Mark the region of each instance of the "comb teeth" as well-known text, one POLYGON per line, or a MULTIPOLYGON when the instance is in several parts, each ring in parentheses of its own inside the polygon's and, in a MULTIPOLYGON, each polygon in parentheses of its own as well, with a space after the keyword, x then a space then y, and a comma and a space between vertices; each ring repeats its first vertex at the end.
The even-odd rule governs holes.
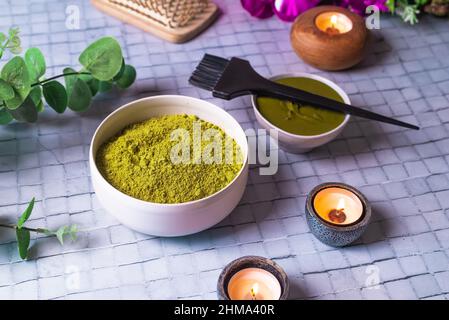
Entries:
POLYGON ((208 54, 205 54, 203 58, 190 78, 189 81, 192 85, 202 88, 209 91, 213 91, 215 87, 229 63, 229 60, 224 58, 208 54))

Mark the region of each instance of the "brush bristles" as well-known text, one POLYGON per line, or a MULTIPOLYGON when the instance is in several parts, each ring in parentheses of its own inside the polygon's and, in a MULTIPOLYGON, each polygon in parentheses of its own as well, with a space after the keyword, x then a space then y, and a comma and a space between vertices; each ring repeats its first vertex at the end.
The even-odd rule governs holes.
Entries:
POLYGON ((220 79, 228 64, 230 60, 216 56, 205 54, 203 58, 190 78, 189 81, 192 85, 202 88, 209 91, 213 91, 216 85, 220 79))

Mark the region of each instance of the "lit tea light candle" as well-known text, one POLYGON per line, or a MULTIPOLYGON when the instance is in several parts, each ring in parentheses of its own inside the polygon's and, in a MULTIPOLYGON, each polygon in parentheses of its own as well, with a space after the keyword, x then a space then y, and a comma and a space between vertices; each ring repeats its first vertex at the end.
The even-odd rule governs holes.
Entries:
POLYGON ((226 300, 284 300, 288 298, 289 286, 287 276, 280 266, 270 259, 254 256, 246 256, 235 260, 230 263, 225 267, 220 275, 217 286, 217 292, 219 299, 226 300))
POLYGON ((371 215, 371 208, 367 200, 362 193, 353 187, 342 183, 325 183, 314 188, 310 193, 306 201, 306 216, 308 224, 312 232, 319 240, 328 245, 338 247, 348 245, 360 237, 363 233, 368 225, 371 215))
POLYGON ((266 270, 258 268, 247 268, 237 272, 237 273, 233 275, 228 284, 228 295, 231 300, 278 300, 281 295, 281 285, 275 276, 266 270))
MULTIPOLYGON (((257 300, 257 295, 259 291, 259 285, 260 284, 256 283, 251 287, 251 290, 250 291, 252 300, 257 300)), ((229 289, 228 290, 229 292, 229 289)))
POLYGON ((315 210, 321 218, 331 223, 342 225, 348 225, 353 223, 360 219, 363 214, 363 205, 359 197, 349 190, 342 188, 333 187, 329 188, 325 188, 316 194, 313 205, 315 210))
POLYGON ((353 26, 352 21, 344 14, 337 12, 326 12, 319 14, 316 18, 315 23, 318 29, 330 35, 335 35, 344 34, 352 30, 353 26))

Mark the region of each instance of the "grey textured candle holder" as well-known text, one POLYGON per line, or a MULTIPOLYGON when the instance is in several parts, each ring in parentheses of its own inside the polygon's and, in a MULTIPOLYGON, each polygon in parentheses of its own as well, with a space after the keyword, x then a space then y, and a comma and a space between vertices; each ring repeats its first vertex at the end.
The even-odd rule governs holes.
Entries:
POLYGON ((228 286, 230 279, 239 271, 248 268, 259 268, 268 271, 276 277, 281 286, 281 295, 279 300, 287 300, 289 293, 289 284, 287 275, 283 269, 276 263, 274 261, 267 258, 256 256, 244 256, 229 263, 222 271, 219 277, 217 285, 217 295, 219 300, 230 300, 228 293, 228 286))
POLYGON ((371 217, 371 207, 365 196, 359 191, 353 187, 346 184, 335 182, 326 183, 316 186, 308 195, 305 208, 307 222, 311 231, 318 240, 330 246, 337 247, 347 246, 359 238, 367 228, 371 217), (363 205, 363 213, 360 219, 349 225, 340 225, 331 223, 325 220, 318 215, 314 208, 313 203, 315 197, 321 190, 332 187, 342 188, 353 192, 360 199, 363 205))

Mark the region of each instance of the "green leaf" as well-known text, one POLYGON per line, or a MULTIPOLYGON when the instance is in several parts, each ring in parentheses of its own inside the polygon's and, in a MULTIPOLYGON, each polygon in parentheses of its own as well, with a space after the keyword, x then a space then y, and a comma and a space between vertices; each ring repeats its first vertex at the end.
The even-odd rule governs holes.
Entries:
POLYGON ((87 110, 91 102, 92 97, 92 93, 90 87, 79 77, 82 75, 66 75, 69 73, 76 73, 75 69, 68 68, 64 69, 66 87, 68 98, 68 104, 69 108, 75 111, 81 112, 87 110))
POLYGON ((25 62, 29 72, 31 78, 33 82, 37 82, 45 73, 46 70, 46 66, 45 59, 41 51, 37 48, 31 48, 26 51, 25 56, 25 62))
POLYGON ((73 84, 69 97, 68 101, 68 105, 71 110, 79 112, 85 111, 89 108, 92 98, 92 94, 90 89, 88 85, 81 79, 77 78, 73 84))
POLYGON ((70 97, 72 90, 74 84, 78 76, 79 75, 68 75, 66 74, 72 73, 76 73, 78 72, 71 68, 66 68, 63 70, 64 76, 65 74, 64 78, 66 86, 67 93, 68 97, 70 97))
POLYGON ((418 18, 417 15, 419 14, 419 10, 416 9, 415 6, 405 6, 403 9, 402 13, 401 11, 401 16, 404 21, 409 23, 412 25, 416 24, 418 22, 418 18))
POLYGON ((23 122, 36 122, 38 117, 37 107, 36 106, 34 102, 30 96, 28 96, 22 104, 17 108, 13 110, 9 110, 9 112, 13 117, 15 119, 18 121, 23 122))
POLYGON ((44 105, 43 101, 41 100, 35 105, 36 107, 36 109, 39 113, 44 111, 45 106, 44 105))
POLYGON ((8 46, 6 47, 10 52, 14 54, 18 54, 21 53, 22 50, 21 45, 21 40, 19 36, 20 30, 17 26, 16 28, 10 28, 8 34, 9 35, 8 46))
POLYGON ((20 29, 17 27, 11 27, 8 32, 9 36, 9 37, 13 37, 18 35, 20 33, 20 29))
POLYGON ((29 95, 30 97, 33 101, 35 105, 38 112, 42 112, 44 109, 44 105, 42 99, 42 91, 40 86, 36 86, 34 87, 33 87, 29 95))
POLYGON ((96 41, 90 45, 82 52, 79 58, 80 63, 83 65, 85 69, 92 73, 93 77, 103 81, 111 80, 121 69, 123 58, 121 48, 117 40, 111 37, 105 37, 96 41))
POLYGON ((56 236, 58 240, 61 244, 62 246, 64 243, 64 236, 66 233, 68 229, 68 226, 62 226, 64 227, 60 227, 55 233, 55 237, 56 236))
POLYGON ((22 51, 22 47, 20 47, 20 43, 19 45, 15 46, 9 48, 10 52, 14 54, 20 54, 22 51))
POLYGON ((1 72, 1 78, 12 86, 14 90, 14 97, 5 101, 8 108, 12 110, 18 108, 22 103, 28 95, 31 89, 31 84, 29 74, 24 60, 20 57, 14 57, 4 66, 1 72))
POLYGON ((30 233, 28 230, 22 229, 16 229, 16 234, 18 245, 19 254, 21 258, 22 259, 26 259, 28 255, 28 250, 30 242, 30 233))
POLYGON ((134 82, 136 78, 136 72, 135 68, 129 65, 126 65, 124 71, 122 75, 116 82, 117 86, 120 88, 125 89, 131 86, 134 82))
POLYGON ((13 119, 13 118, 9 112, 8 112, 6 108, 2 108, 1 110, 0 108, 0 125, 5 125, 10 123, 13 119))
POLYGON ((13 87, 7 83, 7 82, 2 79, 0 79, 0 100, 9 100, 13 98, 15 94, 14 91, 13 87))
POLYGON ((7 38, 5 34, 2 32, 0 32, 0 44, 4 42, 7 38))
POLYGON ((111 81, 100 81, 99 83, 99 87, 98 91, 102 93, 111 90, 113 85, 111 81))
POLYGON ((57 81, 51 81, 43 84, 43 93, 47 103, 51 107, 58 113, 63 113, 67 107, 68 99, 66 90, 64 86, 57 81))
POLYGON ((19 229, 23 227, 24 223, 28 220, 31 214, 34 207, 35 200, 34 196, 33 198, 29 204, 18 220, 17 225, 17 226, 19 229))
POLYGON ((46 230, 45 234, 49 235, 53 235, 57 237, 58 240, 63 246, 64 242, 64 238, 68 235, 73 242, 77 239, 77 235, 78 229, 77 225, 67 225, 61 227, 57 230, 56 231, 52 231, 46 230))
POLYGON ((126 60, 122 59, 122 64, 120 69, 118 73, 116 74, 112 80, 115 81, 119 79, 122 75, 125 70, 125 61, 126 60))
POLYGON ((83 74, 79 76, 80 78, 81 79, 86 82, 90 89, 92 94, 92 97, 96 95, 98 93, 100 82, 99 80, 92 77, 92 75, 87 75, 83 74))

